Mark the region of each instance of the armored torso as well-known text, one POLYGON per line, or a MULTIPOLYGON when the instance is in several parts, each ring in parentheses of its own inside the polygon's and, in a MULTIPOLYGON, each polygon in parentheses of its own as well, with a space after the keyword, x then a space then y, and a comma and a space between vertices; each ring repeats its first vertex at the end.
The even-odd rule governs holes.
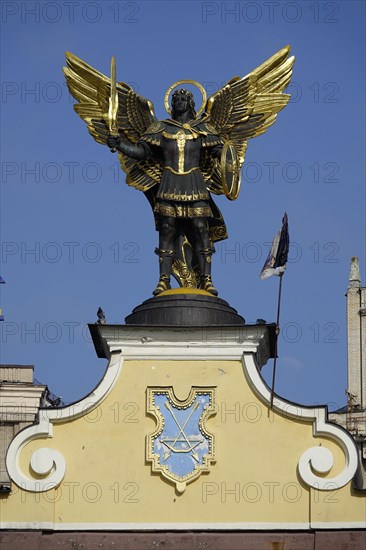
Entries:
POLYGON ((194 121, 182 124, 173 120, 154 123, 143 136, 141 141, 142 145, 158 146, 161 150, 164 168, 164 172, 156 197, 168 201, 189 202, 205 200, 209 200, 209 193, 199 167, 200 157, 202 147, 209 147, 221 146, 221 141, 215 130, 202 122, 194 121))
POLYGON ((195 132, 186 124, 181 128, 171 125, 167 126, 162 133, 162 144, 164 164, 165 168, 177 174, 182 175, 187 174, 193 170, 199 170, 199 163, 201 147, 201 138, 199 134, 195 132))

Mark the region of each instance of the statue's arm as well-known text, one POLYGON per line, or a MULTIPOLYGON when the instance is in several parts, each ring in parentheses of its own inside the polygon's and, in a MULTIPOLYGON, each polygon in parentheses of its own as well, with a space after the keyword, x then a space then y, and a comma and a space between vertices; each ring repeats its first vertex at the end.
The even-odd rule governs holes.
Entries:
POLYGON ((199 125, 199 130, 202 130, 202 146, 207 152, 210 156, 216 158, 221 159, 221 154, 223 147, 224 141, 222 137, 215 131, 213 127, 212 127, 207 124, 199 125))
MULTIPOLYGON (((211 154, 220 161, 221 161, 221 157, 223 146, 224 145, 220 144, 215 146, 210 149, 211 154)), ((232 160, 231 160, 227 158, 226 161, 228 165, 232 164, 232 160)))
POLYGON ((220 145, 216 145, 210 148, 210 152, 212 156, 219 159, 221 158, 221 154, 223 146, 222 144, 218 144, 220 145))
POLYGON ((124 143, 119 136, 108 136, 107 143, 108 147, 112 150, 117 150, 132 158, 140 161, 145 160, 151 155, 150 149, 147 143, 141 142, 136 145, 132 145, 124 143))
MULTIPOLYGON (((223 144, 221 143, 222 144, 217 144, 212 147, 209 149, 212 156, 216 158, 220 161, 221 161, 221 157, 223 148, 223 144)), ((226 161, 228 164, 232 164, 232 161, 228 158, 227 157, 226 161)))

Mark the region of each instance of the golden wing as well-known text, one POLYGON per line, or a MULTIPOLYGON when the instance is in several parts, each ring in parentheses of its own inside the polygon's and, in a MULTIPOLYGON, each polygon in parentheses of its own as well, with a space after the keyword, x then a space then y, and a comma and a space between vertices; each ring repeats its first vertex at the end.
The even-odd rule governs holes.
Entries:
MULTIPOLYGON (((79 102, 73 106, 77 114, 87 123, 89 132, 97 142, 106 145, 109 132, 108 121, 109 98, 111 86, 110 79, 68 51, 66 55, 67 67, 63 68, 70 94, 79 102)), ((147 129, 156 119, 152 102, 139 95, 127 84, 119 81, 116 85, 118 97, 117 127, 121 139, 126 142, 136 144, 147 129)), ((118 154, 122 169, 126 172, 128 184, 142 191, 146 191, 155 185, 160 181, 163 169, 159 161, 152 159, 138 162, 119 152, 118 154)))
MULTIPOLYGON (((291 47, 286 46, 275 54, 256 69, 243 78, 237 77, 232 78, 226 85, 208 99, 206 106, 205 120, 214 126, 224 141, 230 141, 237 151, 240 169, 244 162, 248 139, 264 133, 275 121, 278 113, 286 106, 290 99, 290 95, 283 92, 290 82, 295 56, 288 57, 291 47)), ((218 162, 209 157, 208 150, 202 158, 201 168, 208 183, 208 187, 215 195, 224 193, 221 181, 221 169, 218 162)))

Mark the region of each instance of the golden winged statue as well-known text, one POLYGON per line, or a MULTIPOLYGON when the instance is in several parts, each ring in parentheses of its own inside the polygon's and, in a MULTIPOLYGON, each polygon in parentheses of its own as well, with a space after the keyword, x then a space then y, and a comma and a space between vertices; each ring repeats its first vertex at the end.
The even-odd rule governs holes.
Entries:
POLYGON ((214 242, 227 238, 226 227, 220 211, 210 195, 224 194, 231 200, 238 198, 240 187, 240 171, 244 162, 248 139, 262 134, 275 122, 277 115, 289 102, 290 96, 284 92, 291 79, 294 56, 289 57, 290 47, 286 46, 245 77, 235 77, 207 100, 204 88, 198 82, 185 80, 173 84, 165 95, 165 106, 171 117, 165 120, 157 120, 152 102, 142 97, 124 82, 116 82, 114 57, 111 66, 111 78, 107 77, 71 53, 66 53, 67 66, 64 70, 69 90, 77 101, 73 108, 87 124, 89 132, 98 143, 108 146, 112 152, 117 151, 122 170, 126 173, 127 184, 143 192, 149 201, 154 213, 156 228, 159 232, 159 247, 154 251, 159 255, 160 277, 153 294, 157 295, 170 290, 171 273, 182 287, 199 288, 204 293, 217 296, 211 277, 211 257, 214 250, 214 242), (183 83, 194 84, 202 93, 202 105, 196 113, 193 94, 189 90, 177 87, 183 83), (176 88, 172 95, 170 108, 169 95, 176 88))

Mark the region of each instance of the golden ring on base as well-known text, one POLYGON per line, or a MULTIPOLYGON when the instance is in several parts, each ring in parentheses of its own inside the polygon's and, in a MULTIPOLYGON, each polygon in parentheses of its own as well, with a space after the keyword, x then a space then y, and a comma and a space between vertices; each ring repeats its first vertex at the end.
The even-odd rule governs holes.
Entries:
POLYGON ((161 296, 178 295, 186 294, 197 295, 214 296, 206 290, 188 287, 179 287, 181 288, 177 288, 166 290, 158 294, 156 297, 157 298, 161 296))

